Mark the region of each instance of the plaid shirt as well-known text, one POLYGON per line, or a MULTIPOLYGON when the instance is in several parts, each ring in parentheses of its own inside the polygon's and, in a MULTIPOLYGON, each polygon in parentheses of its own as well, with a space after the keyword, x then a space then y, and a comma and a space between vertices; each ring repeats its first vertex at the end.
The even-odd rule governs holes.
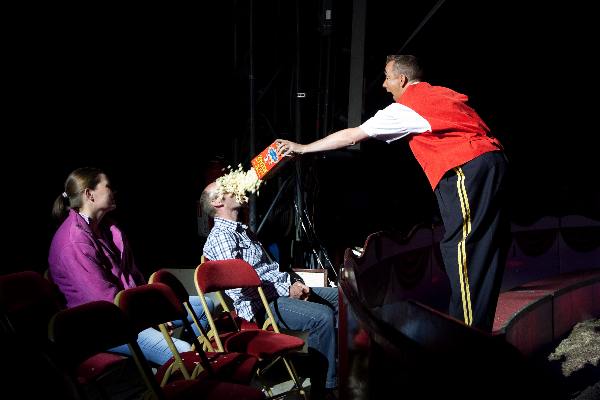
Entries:
MULTIPOLYGON (((204 256, 210 260, 218 260, 238 258, 244 260, 253 266, 261 280, 263 289, 269 302, 274 299, 281 296, 289 296, 290 280, 289 274, 285 272, 280 272, 278 263, 271 260, 253 232, 249 231, 247 226, 238 222, 215 217, 214 226, 209 234, 203 249, 204 256)), ((226 294, 232 299, 237 314, 248 321, 252 320, 257 312, 264 309, 257 290, 253 288, 237 289, 226 290, 226 294)))

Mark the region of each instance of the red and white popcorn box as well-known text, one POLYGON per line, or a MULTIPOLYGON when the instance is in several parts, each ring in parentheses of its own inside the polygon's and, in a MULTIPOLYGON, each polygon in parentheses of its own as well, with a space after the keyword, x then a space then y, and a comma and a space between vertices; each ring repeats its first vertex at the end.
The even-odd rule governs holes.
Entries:
POLYGON ((251 164, 259 179, 264 180, 273 175, 273 173, 284 165, 289 158, 285 157, 282 157, 278 154, 276 142, 273 142, 259 154, 251 160, 251 164))

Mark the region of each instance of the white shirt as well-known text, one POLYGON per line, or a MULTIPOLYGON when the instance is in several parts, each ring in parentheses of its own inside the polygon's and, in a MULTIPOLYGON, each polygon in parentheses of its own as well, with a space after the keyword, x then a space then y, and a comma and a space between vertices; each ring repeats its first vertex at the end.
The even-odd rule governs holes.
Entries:
POLYGON ((397 103, 393 103, 382 110, 380 110, 372 117, 359 126, 368 136, 381 140, 384 140, 389 143, 404 137, 412 133, 421 133, 431 131, 431 126, 428 121, 419 114, 407 106, 397 103))

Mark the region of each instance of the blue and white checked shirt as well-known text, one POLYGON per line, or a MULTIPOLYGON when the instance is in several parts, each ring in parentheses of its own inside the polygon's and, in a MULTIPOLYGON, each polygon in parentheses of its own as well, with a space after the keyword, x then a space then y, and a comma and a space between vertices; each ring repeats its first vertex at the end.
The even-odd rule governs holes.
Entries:
MULTIPOLYGON (((237 258, 244 260, 253 266, 261 280, 263 289, 269 302, 274 299, 281 296, 289 296, 290 278, 288 273, 279 271, 279 264, 275 261, 271 261, 264 249, 253 232, 249 231, 247 226, 238 222, 215 217, 214 226, 209 234, 203 249, 204 256, 210 260, 220 260, 237 258)), ((232 299, 237 314, 250 322, 258 311, 264 309, 257 290, 253 288, 226 290, 226 294, 232 299)))

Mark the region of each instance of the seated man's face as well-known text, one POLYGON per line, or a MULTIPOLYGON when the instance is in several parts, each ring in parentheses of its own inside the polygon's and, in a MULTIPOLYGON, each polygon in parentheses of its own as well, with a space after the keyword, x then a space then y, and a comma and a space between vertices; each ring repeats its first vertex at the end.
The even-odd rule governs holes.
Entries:
POLYGON ((229 209, 238 209, 248 205, 247 201, 245 202, 239 202, 234 195, 227 193, 223 195, 223 202, 225 207, 229 209))

